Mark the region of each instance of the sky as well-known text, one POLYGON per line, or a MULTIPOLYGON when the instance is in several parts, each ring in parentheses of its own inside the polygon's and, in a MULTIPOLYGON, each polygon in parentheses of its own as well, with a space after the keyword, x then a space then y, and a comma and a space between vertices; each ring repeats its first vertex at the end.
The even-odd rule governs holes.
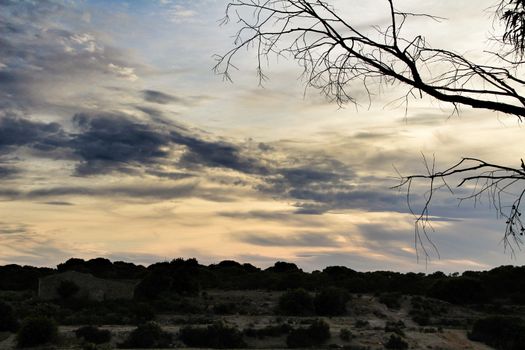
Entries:
MULTIPOLYGON (((443 169, 466 155, 516 166, 521 158, 523 129, 515 118, 465 107, 455 116, 450 106, 417 95, 407 107, 391 102, 404 95, 398 84, 374 90, 371 106, 361 86, 352 87, 359 104, 338 106, 314 89, 305 90, 300 68, 290 57, 270 58, 265 67, 269 79, 259 87, 253 50, 238 53, 232 84, 213 73, 214 55, 230 50, 237 24, 220 25, 227 2, 222 0, 103 1, 99 0, 16 1, 0 0, 0 264, 26 264, 51 267, 73 256, 87 259, 99 256, 145 264, 181 257, 195 257, 204 265, 230 259, 266 267, 279 260, 294 262, 307 271, 340 264, 360 271, 385 270, 421 272, 483 270, 504 264, 523 265, 523 253, 512 254, 502 246, 504 223, 486 201, 458 203, 457 198, 466 192, 438 195, 432 205, 432 241, 437 248, 426 262, 414 245, 414 218, 406 204, 406 192, 392 189, 399 182, 395 168, 404 175, 424 172, 423 154, 443 169)), ((402 10, 433 14, 445 18, 438 23, 419 16, 407 24, 407 34, 424 34, 434 47, 443 47, 482 61, 494 43, 489 40, 495 29, 490 8, 496 1, 430 1, 400 0, 395 5, 402 10)), ((338 10, 364 28, 387 23, 386 0, 366 1, 330 1, 338 10)), ((421 202, 425 187, 415 187, 413 201, 416 208, 421 202)))

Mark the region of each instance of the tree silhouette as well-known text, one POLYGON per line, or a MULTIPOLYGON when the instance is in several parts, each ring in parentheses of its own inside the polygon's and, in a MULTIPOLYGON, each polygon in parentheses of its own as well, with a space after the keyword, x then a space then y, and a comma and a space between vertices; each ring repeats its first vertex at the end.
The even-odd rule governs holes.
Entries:
MULTIPOLYGON (((525 0, 502 0, 493 8, 495 20, 503 24, 504 34, 497 38, 502 48, 493 54, 496 63, 492 65, 479 64, 456 52, 430 46, 422 35, 406 36, 403 29, 408 20, 417 17, 438 22, 443 19, 427 14, 406 12, 396 9, 393 0, 385 0, 385 9, 389 16, 389 24, 373 26, 373 31, 368 31, 339 15, 335 8, 326 1, 318 0, 236 0, 228 3, 223 23, 228 23, 234 15, 240 27, 235 37, 233 47, 223 55, 217 55, 214 70, 226 80, 231 80, 231 70, 236 68, 235 59, 240 50, 251 47, 257 54, 257 74, 261 83, 267 78, 262 67, 270 55, 292 57, 303 69, 303 77, 307 87, 318 89, 337 104, 358 103, 352 94, 358 83, 368 93, 369 103, 372 96, 372 88, 395 84, 407 88, 399 100, 407 108, 410 100, 426 94, 437 100, 451 104, 455 113, 459 113, 462 106, 493 111, 513 116, 520 122, 525 116, 525 97, 520 91, 525 81, 518 76, 525 50, 525 0)), ((427 173, 400 177, 400 183, 396 188, 406 188, 408 205, 415 218, 415 244, 429 257, 428 246, 435 248, 427 233, 431 226, 429 207, 433 196, 439 189, 446 188, 453 192, 446 180, 456 179, 459 188, 474 187, 473 192, 459 200, 472 199, 477 202, 485 194, 498 213, 506 219, 503 243, 514 253, 513 244, 519 245, 525 229, 521 216, 522 199, 525 194, 525 163, 515 167, 490 163, 480 159, 467 157, 443 171, 436 171, 434 162, 424 160, 427 173), (424 181, 428 187, 422 209, 412 211, 411 192, 415 181, 424 181)))

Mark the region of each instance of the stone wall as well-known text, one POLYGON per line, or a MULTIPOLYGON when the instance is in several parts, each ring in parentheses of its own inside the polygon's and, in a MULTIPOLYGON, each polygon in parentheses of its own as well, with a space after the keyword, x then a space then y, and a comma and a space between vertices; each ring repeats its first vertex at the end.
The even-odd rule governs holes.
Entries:
POLYGON ((97 278, 90 274, 73 271, 67 271, 63 273, 47 276, 39 279, 39 289, 38 294, 41 299, 48 300, 60 299, 57 289, 63 281, 71 281, 79 288, 78 292, 73 297, 97 301, 125 299, 132 299, 134 295, 134 290, 139 281, 133 280, 112 280, 97 278))

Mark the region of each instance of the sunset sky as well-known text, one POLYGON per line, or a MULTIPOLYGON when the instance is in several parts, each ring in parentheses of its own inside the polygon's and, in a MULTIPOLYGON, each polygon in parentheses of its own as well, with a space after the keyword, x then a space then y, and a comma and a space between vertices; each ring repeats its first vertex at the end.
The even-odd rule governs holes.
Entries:
MULTIPOLYGON (((394 167, 404 175, 425 171, 421 156, 434 157, 441 169, 467 155, 518 167, 523 149, 523 126, 513 117, 463 107, 459 116, 451 114, 451 107, 424 97, 411 100, 408 109, 394 102, 405 90, 395 84, 374 92, 372 107, 360 85, 354 88, 359 104, 338 107, 315 90, 305 90, 300 68, 290 58, 270 58, 264 88, 257 84, 254 51, 240 52, 231 84, 213 73, 214 55, 231 49, 236 22, 220 27, 226 0, 187 0, 131 1, 77 0, 0 1, 0 265, 9 263, 54 266, 70 257, 90 258, 99 256, 144 264, 181 257, 194 257, 206 264, 232 259, 265 268, 279 259, 294 262, 307 271, 342 264, 357 270, 387 270, 419 272, 481 270, 504 264, 524 264, 524 252, 512 257, 501 243, 505 224, 485 202, 457 204, 458 195, 438 196, 432 207, 434 231, 431 236, 441 255, 432 254, 428 265, 415 257, 413 216, 409 213, 404 192, 390 189, 399 182, 394 167)), ((449 0, 432 1, 396 0, 398 9, 446 17, 438 23, 417 16, 406 30, 424 34, 433 46, 454 50, 474 59, 489 60, 483 51, 495 46, 489 39, 496 29, 490 8, 496 0, 449 0)), ((386 0, 360 1, 330 1, 343 15, 355 18, 363 28, 387 23, 386 0)))

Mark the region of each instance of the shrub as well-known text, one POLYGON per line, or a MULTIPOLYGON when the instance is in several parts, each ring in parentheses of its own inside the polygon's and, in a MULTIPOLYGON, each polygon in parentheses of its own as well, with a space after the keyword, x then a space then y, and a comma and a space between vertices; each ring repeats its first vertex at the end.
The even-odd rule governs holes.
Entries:
POLYGON ((154 299, 159 298, 163 294, 164 294, 171 289, 173 283, 173 279, 165 273, 157 272, 153 272, 149 274, 136 286, 134 294, 136 298, 143 299, 154 299))
POLYGON ((303 289, 297 289, 285 292, 279 299, 278 306, 278 311, 285 315, 290 315, 301 316, 312 315, 314 310, 314 305, 312 296, 308 292, 303 289))
POLYGON ((18 328, 18 322, 14 314, 14 312, 10 305, 1 301, 0 302, 0 332, 6 331, 11 332, 15 332, 18 328))
POLYGON ((368 320, 364 320, 358 319, 360 320, 356 320, 355 327, 358 328, 363 328, 369 326, 369 324, 368 320))
POLYGON ((482 282, 476 279, 465 277, 458 277, 454 278, 451 278, 439 280, 435 283, 429 291, 429 295, 435 298, 447 301, 456 304, 469 304, 482 303, 487 300, 487 294, 482 282))
POLYGON ((409 315, 410 314, 414 322, 421 326, 426 326, 435 322, 431 319, 448 313, 449 304, 436 300, 423 298, 419 296, 416 296, 411 299, 412 310, 411 308, 409 315))
POLYGON ((56 342, 58 335, 58 327, 54 320, 46 317, 31 317, 24 320, 17 334, 17 343, 18 347, 29 347, 56 342))
POLYGON ((242 348, 247 346, 243 339, 242 334, 239 330, 233 327, 229 327, 221 323, 217 323, 204 328, 185 327, 180 330, 179 337, 188 347, 203 347, 223 349, 226 348, 242 348))
POLYGON ((95 344, 101 344, 109 342, 111 339, 111 332, 108 330, 102 330, 96 327, 92 326, 86 326, 76 329, 75 334, 77 338, 83 338, 87 342, 95 344))
POLYGON ((79 287, 78 286, 75 282, 67 280, 63 280, 65 281, 61 281, 59 285, 56 290, 57 290, 58 295, 63 299, 67 299, 71 298, 79 291, 79 287))
POLYGON ((263 338, 268 337, 277 337, 282 335, 287 334, 293 329, 289 324, 281 324, 273 326, 271 325, 261 329, 257 329, 249 328, 244 330, 243 332, 246 336, 251 337, 263 338))
POLYGON ((230 303, 220 303, 213 306, 213 312, 216 314, 224 315, 228 315, 235 314, 238 310, 237 304, 229 302, 230 303))
POLYGON ((340 334, 339 335, 340 339, 346 342, 347 342, 351 340, 353 336, 351 331, 347 328, 344 328, 340 330, 340 334))
POLYGON ((315 296, 314 300, 315 310, 318 315, 329 316, 341 315, 346 313, 346 304, 349 299, 349 295, 346 290, 334 287, 330 287, 323 290, 315 296))
POLYGON ((147 323, 140 325, 134 330, 130 333, 127 339, 121 344, 119 344, 119 347, 124 348, 155 348, 170 347, 172 339, 172 335, 162 330, 162 329, 157 323, 153 322, 147 322, 147 323))
POLYGON ((519 317, 501 316, 492 316, 486 318, 477 320, 474 324, 472 330, 468 335, 469 339, 476 341, 482 342, 490 346, 503 350, 514 350, 523 349, 523 344, 525 344, 525 321, 519 317))
POLYGON ((387 306, 388 308, 393 309, 399 309, 401 306, 401 297, 402 297, 401 293, 395 292, 393 293, 384 293, 379 296, 379 302, 387 306))
POLYGON ((307 328, 302 328, 296 329, 291 331, 288 336, 286 341, 289 348, 297 348, 318 346, 327 341, 330 337, 330 332, 329 325, 322 320, 316 320, 307 328))
POLYGON ((145 322, 153 320, 155 317, 155 313, 151 306, 145 303, 139 303, 135 305, 134 306, 132 312, 135 319, 136 323, 145 323, 145 322))
POLYGON ((386 322, 386 323, 384 331, 387 332, 392 332, 397 334, 401 336, 403 336, 405 335, 403 329, 406 327, 403 321, 400 320, 397 322, 390 321, 386 322))
POLYGON ((398 349, 402 350, 404 349, 408 349, 408 343, 403 339, 399 336, 394 334, 391 334, 389 339, 384 345, 386 349, 398 349))

